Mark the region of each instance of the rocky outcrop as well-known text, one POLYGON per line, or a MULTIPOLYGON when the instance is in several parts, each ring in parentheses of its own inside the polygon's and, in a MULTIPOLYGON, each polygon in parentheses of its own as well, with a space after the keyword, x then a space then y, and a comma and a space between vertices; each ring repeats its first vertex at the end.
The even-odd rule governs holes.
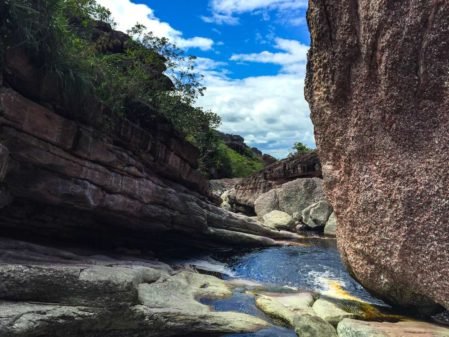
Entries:
POLYGON ((0 254, 2 261, 0 268, 0 337, 28 337, 49 336, 88 337, 103 336, 107 337, 174 336, 183 335, 187 332, 198 335, 249 332, 269 326, 267 322, 248 315, 230 312, 214 312, 207 306, 198 301, 202 298, 223 298, 232 295, 231 285, 217 278, 188 271, 174 271, 168 265, 141 257, 114 257, 102 255, 94 251, 89 256, 85 250, 79 253, 15 241, 0 239, 0 254))
POLYGON ((220 241, 219 232, 234 231, 234 235, 223 235, 224 241, 238 240, 240 232, 244 241, 258 241, 258 235, 286 238, 261 226, 254 220, 230 213, 215 206, 208 199, 208 183, 196 169, 198 152, 193 146, 179 138, 166 127, 160 129, 155 125, 151 134, 125 120, 108 136, 86 125, 69 120, 23 97, 13 90, 3 88, 0 92, 1 115, 0 122, 2 153, 10 153, 2 156, 2 168, 7 167, 3 183, 11 202, 0 212, 0 225, 4 234, 23 237, 80 240, 94 240, 98 238, 110 242, 127 242, 134 245, 147 245, 149 240, 157 243, 178 235, 189 236, 181 242, 196 242, 207 237, 220 241))
POLYGON ((437 303, 449 309, 449 169, 449 47, 449 8, 446 1, 407 0, 403 1, 342 1, 321 0, 309 2, 308 20, 312 38, 306 84, 306 97, 310 104, 328 198, 334 207, 339 226, 337 230, 338 245, 344 261, 353 275, 368 289, 390 302, 398 305, 428 309, 437 303))
POLYGON ((351 337, 355 336, 360 337, 425 337, 429 336, 436 337, 449 337, 449 329, 423 322, 409 321, 395 323, 383 322, 369 322, 350 319, 344 319, 338 326, 338 335, 341 337, 351 337))
POLYGON ((235 187, 235 191, 232 202, 237 205, 249 208, 254 208, 254 202, 260 195, 287 182, 298 178, 313 177, 321 177, 321 168, 319 159, 316 152, 312 152, 307 154, 288 158, 274 163, 268 166, 263 170, 245 179, 235 187))

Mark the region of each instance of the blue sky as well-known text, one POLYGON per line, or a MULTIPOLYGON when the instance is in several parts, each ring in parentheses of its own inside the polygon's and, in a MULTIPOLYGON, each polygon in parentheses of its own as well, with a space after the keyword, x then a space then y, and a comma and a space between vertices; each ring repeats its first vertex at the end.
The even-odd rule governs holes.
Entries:
POLYGON ((222 117, 221 131, 238 134, 244 137, 247 143, 279 158, 284 157, 289 153, 294 142, 300 141, 314 148, 313 129, 303 91, 307 51, 310 40, 305 18, 307 0, 106 0, 97 1, 110 9, 119 30, 126 30, 138 22, 143 24, 156 35, 167 37, 191 54, 198 56, 197 67, 204 74, 207 90, 204 96, 196 104, 217 113, 222 117))

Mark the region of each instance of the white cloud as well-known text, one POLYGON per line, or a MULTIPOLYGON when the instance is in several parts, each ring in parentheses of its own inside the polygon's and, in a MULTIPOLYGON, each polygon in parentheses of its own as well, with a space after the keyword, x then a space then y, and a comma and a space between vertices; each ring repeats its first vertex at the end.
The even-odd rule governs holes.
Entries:
POLYGON ((238 24, 239 20, 236 15, 253 12, 257 12, 266 20, 268 16, 268 12, 259 10, 274 10, 282 13, 286 13, 290 15, 292 11, 296 11, 307 8, 308 2, 307 0, 210 0, 210 6, 212 14, 210 17, 203 17, 203 20, 207 22, 221 24, 238 24))
POLYGON ((246 142, 278 158, 283 158, 290 152, 292 145, 299 140, 311 147, 315 147, 312 122, 311 124, 309 107, 304 98, 304 76, 299 73, 286 73, 270 76, 260 76, 241 79, 231 79, 224 70, 227 64, 207 59, 201 59, 199 68, 205 76, 205 84, 208 88, 204 97, 199 98, 198 105, 218 113, 222 118, 223 123, 219 130, 227 133, 238 134, 244 137, 246 142))
POLYGON ((113 19, 117 24, 117 29, 125 32, 137 23, 142 24, 157 37, 167 37, 179 47, 182 48, 198 48, 202 50, 209 50, 213 47, 214 41, 208 38, 202 37, 184 38, 182 32, 175 29, 169 24, 160 20, 156 17, 154 12, 151 8, 144 4, 137 4, 129 0, 96 0, 99 4, 107 8, 111 11, 113 19))
POLYGON ((234 61, 253 62, 275 64, 282 66, 282 73, 294 73, 298 75, 304 76, 307 60, 307 54, 309 47, 295 40, 276 38, 275 41, 275 48, 283 52, 274 52, 264 51, 259 53, 243 54, 238 54, 232 55, 231 60, 234 61))

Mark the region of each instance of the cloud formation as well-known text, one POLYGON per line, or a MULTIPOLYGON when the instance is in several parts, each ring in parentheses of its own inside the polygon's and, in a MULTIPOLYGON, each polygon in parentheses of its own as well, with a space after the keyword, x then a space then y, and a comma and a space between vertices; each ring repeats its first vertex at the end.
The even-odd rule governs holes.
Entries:
POLYGON ((307 9, 308 0, 210 0, 210 4, 211 16, 203 17, 203 21, 210 23, 235 25, 239 23, 238 15, 246 13, 262 14, 262 18, 266 18, 267 14, 266 10, 273 10, 279 12, 283 17, 292 18, 288 20, 292 25, 304 24, 296 19, 297 15, 292 15, 295 11, 307 9))
POLYGON ((280 65, 283 73, 293 73, 299 75, 304 76, 305 69, 307 61, 307 53, 310 47, 302 44, 298 41, 279 38, 276 38, 274 48, 279 50, 282 52, 274 52, 264 51, 259 53, 243 54, 236 54, 232 55, 231 60, 236 61, 251 62, 264 63, 280 65))
POLYGON ((198 68, 205 76, 205 84, 208 88, 204 97, 199 99, 198 105, 216 112, 222 117, 222 125, 219 130, 227 133, 238 134, 244 137, 246 142, 278 158, 287 156, 295 142, 300 141, 311 147, 315 147, 312 122, 311 124, 309 107, 304 98, 304 82, 305 66, 304 59, 306 51, 296 47, 294 41, 280 39, 279 47, 291 47, 289 56, 253 57, 244 57, 248 60, 259 62, 273 63, 281 65, 286 71, 272 76, 257 76, 240 79, 231 79, 226 71, 226 63, 203 58, 198 60, 198 68), (296 51, 299 55, 294 55, 296 51))
POLYGON ((175 29, 169 24, 158 19, 151 8, 144 4, 136 4, 129 0, 96 0, 99 4, 107 8, 111 11, 113 19, 117 24, 117 29, 125 32, 137 23, 143 24, 148 30, 153 32, 156 37, 167 37, 179 47, 187 49, 190 48, 198 48, 202 50, 211 50, 214 44, 213 39, 202 37, 183 38, 183 33, 175 29))

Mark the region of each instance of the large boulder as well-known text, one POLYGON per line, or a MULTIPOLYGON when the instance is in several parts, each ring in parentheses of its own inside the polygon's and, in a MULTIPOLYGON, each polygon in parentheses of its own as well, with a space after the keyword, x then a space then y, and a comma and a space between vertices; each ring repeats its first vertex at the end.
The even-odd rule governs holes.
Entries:
POLYGON ((258 217, 261 218, 266 214, 274 210, 279 210, 291 215, 295 213, 300 213, 305 209, 316 202, 324 200, 325 198, 322 186, 322 179, 316 178, 303 178, 291 181, 284 184, 279 187, 259 196, 255 202, 255 211, 258 217))
POLYGON ((273 163, 262 170, 244 179, 235 186, 235 196, 233 202, 236 205, 250 208, 254 208, 255 200, 261 195, 290 181, 301 178, 321 177, 321 166, 316 150, 312 152, 295 156, 291 156, 285 159, 273 163))
POLYGON ((325 226, 328 221, 330 216, 332 213, 332 207, 325 199, 311 205, 302 211, 302 220, 304 224, 311 228, 317 228, 325 226))
POLYGON ((404 306, 430 309, 435 302, 449 309, 449 112, 449 8, 446 1, 413 0, 395 1, 364 0, 350 1, 317 0, 309 2, 308 19, 312 38, 306 84, 306 98, 310 104, 317 145, 323 169, 326 193, 335 210, 339 226, 337 232, 338 245, 344 262, 355 277, 368 289, 390 302, 404 306))
POLYGON ((293 218, 288 214, 284 212, 276 210, 275 210, 263 216, 263 221, 266 226, 276 229, 289 229, 294 223, 293 218))

